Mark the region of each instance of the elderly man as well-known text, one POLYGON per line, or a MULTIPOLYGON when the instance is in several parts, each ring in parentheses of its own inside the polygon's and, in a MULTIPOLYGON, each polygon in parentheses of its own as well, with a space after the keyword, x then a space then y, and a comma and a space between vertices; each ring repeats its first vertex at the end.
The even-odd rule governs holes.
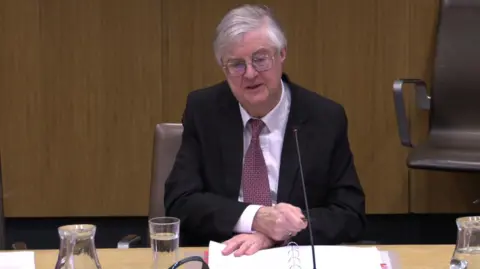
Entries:
POLYGON ((297 132, 313 234, 314 244, 337 244, 356 240, 365 228, 365 200, 363 191, 358 179, 347 135, 347 119, 343 106, 291 82, 283 72, 283 65, 287 55, 285 35, 267 8, 249 5, 245 5, 230 11, 218 25, 214 48, 216 58, 226 77, 226 81, 210 87, 191 92, 188 96, 183 118, 184 131, 181 146, 172 170, 165 186, 165 199, 166 215, 181 218, 181 245, 208 245, 209 240, 225 242, 224 254, 249 255, 261 249, 279 246, 290 240, 303 245, 309 244, 309 234, 305 217, 305 206, 295 138, 293 130, 297 132))

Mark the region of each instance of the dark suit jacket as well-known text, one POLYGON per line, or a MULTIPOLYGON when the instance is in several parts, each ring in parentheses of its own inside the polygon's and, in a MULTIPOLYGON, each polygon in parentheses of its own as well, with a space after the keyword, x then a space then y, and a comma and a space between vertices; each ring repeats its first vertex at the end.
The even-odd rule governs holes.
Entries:
MULTIPOLYGON (((181 218, 181 246, 206 246, 210 240, 221 242, 234 236, 233 228, 248 204, 238 202, 238 198, 241 180, 243 153, 243 125, 238 103, 226 82, 211 87, 191 92, 188 96, 183 118, 184 131, 181 145, 172 170, 165 186, 165 206, 167 215, 181 218)), ((315 244, 337 244, 357 240, 365 226, 365 205, 364 194, 356 173, 347 135, 347 119, 343 106, 292 83, 285 75, 281 78, 287 83, 291 91, 291 107, 284 139, 281 161, 277 203, 286 202, 305 210, 298 160, 292 128, 297 128, 308 201, 315 244)), ((299 244, 309 244, 308 228, 292 239, 299 244)))

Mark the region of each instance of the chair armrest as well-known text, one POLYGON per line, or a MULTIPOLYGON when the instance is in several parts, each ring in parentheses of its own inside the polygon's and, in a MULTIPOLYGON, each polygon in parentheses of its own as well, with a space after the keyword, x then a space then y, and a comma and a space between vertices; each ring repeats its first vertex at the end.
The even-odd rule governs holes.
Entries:
POLYGON ((12 248, 15 250, 26 250, 27 248, 27 247, 26 243, 22 242, 16 242, 12 244, 12 248))
POLYGON ((410 132, 406 109, 403 94, 403 84, 414 84, 415 96, 417 107, 426 110, 430 110, 430 96, 427 95, 427 91, 426 84, 423 80, 417 79, 399 79, 394 81, 393 87, 394 97, 394 103, 396 115, 399 134, 401 141, 402 145, 409 147, 413 147, 410 132))
POLYGON ((120 249, 126 249, 130 248, 132 244, 140 242, 141 238, 140 236, 134 234, 130 234, 128 235, 123 237, 117 244, 117 248, 120 249))

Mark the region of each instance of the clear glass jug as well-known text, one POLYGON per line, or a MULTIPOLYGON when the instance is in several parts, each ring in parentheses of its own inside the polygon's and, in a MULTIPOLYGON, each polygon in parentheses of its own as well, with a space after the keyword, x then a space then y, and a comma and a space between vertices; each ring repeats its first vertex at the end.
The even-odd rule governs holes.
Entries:
POLYGON ((457 240, 455 250, 450 263, 450 269, 480 269, 480 216, 472 216, 468 217, 462 217, 457 219, 456 222, 458 231, 457 232, 457 240))
POLYGON ((59 227, 58 231, 60 238, 60 246, 59 253, 55 269, 102 269, 98 259, 94 241, 96 230, 96 226, 89 224, 80 224, 78 225, 68 225, 59 227))

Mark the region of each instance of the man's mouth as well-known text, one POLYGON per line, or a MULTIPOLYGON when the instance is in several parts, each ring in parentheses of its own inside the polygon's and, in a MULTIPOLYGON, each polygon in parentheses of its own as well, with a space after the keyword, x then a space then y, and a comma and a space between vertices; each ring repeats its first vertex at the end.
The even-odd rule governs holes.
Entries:
POLYGON ((245 87, 250 90, 254 90, 260 87, 262 84, 255 84, 253 85, 245 87))

